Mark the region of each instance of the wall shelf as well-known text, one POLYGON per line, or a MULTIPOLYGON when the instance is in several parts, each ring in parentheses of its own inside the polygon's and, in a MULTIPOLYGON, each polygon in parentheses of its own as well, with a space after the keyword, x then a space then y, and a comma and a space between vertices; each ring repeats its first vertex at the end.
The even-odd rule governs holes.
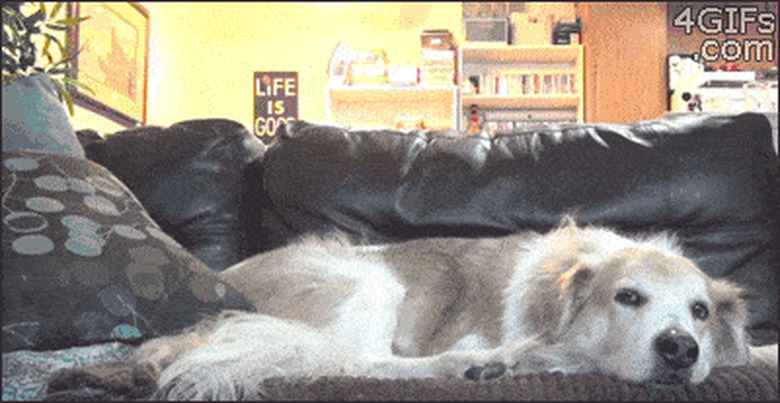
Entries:
POLYGON ((406 87, 378 86, 332 86, 328 88, 327 107, 327 117, 329 121, 356 127, 383 128, 396 128, 400 120, 422 120, 427 129, 438 130, 450 130, 457 129, 458 119, 458 88, 454 85, 432 86, 422 85, 406 87))
POLYGON ((550 64, 557 63, 576 64, 581 60, 582 54, 582 45, 509 45, 501 43, 467 43, 460 48, 463 61, 470 63, 519 63, 550 64))
MULTIPOLYGON (((492 110, 501 110, 504 121, 490 123, 505 124, 511 127, 526 123, 529 115, 524 112, 542 111, 546 112, 533 116, 550 116, 550 111, 561 121, 584 122, 584 47, 580 45, 513 45, 490 43, 466 43, 460 49, 459 58, 461 89, 461 127, 468 128, 471 106, 476 105, 480 114, 488 113, 492 110), (474 93, 470 81, 470 76, 479 81, 479 93, 474 93), (513 122, 511 118, 513 112, 518 118, 513 122)), ((483 120, 483 129, 487 123, 483 120)))
POLYGON ((420 85, 405 87, 396 87, 388 85, 359 85, 353 86, 333 85, 328 88, 326 104, 326 116, 329 121, 355 127, 378 128, 397 128, 400 122, 422 121, 426 129, 441 130, 465 130, 468 126, 469 108, 475 104, 482 113, 501 111, 490 116, 500 116, 508 121, 527 123, 553 115, 558 122, 571 121, 584 122, 584 49, 582 45, 514 45, 466 42, 458 51, 459 85, 420 85), (482 81, 479 95, 463 89, 469 85, 469 76, 480 76, 482 81), (499 86, 496 77, 507 82, 499 86), (526 86, 529 80, 533 80, 530 87, 526 86))
POLYGON ((582 98, 576 94, 570 95, 480 95, 462 96, 463 107, 467 108, 473 104, 481 108, 496 109, 512 109, 529 108, 538 109, 542 108, 561 109, 571 109, 578 108, 582 98))

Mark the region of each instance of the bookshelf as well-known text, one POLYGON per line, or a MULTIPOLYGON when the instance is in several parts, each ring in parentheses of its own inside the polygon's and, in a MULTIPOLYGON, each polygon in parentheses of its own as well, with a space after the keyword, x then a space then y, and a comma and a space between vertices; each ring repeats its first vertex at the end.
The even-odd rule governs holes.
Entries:
POLYGON ((516 45, 470 42, 461 46, 459 54, 461 101, 461 128, 468 128, 472 105, 476 106, 484 128, 492 123, 492 130, 510 130, 520 128, 525 124, 544 122, 584 122, 584 49, 582 45, 516 45))
POLYGON ((385 85, 359 85, 355 86, 329 86, 326 111, 328 121, 356 127, 373 128, 397 128, 400 121, 414 122, 422 121, 426 129, 435 130, 454 130, 458 128, 458 87, 454 85, 418 85, 405 87, 385 85))
POLYGON ((476 104, 485 130, 492 131, 522 129, 523 124, 532 125, 542 122, 567 123, 584 121, 584 49, 582 45, 512 45, 491 43, 467 42, 457 52, 459 86, 420 84, 409 86, 394 86, 386 84, 332 85, 327 89, 326 120, 354 127, 375 128, 395 128, 411 122, 422 122, 426 129, 467 131, 471 106, 476 104), (478 76, 479 92, 474 91, 470 80, 478 76))

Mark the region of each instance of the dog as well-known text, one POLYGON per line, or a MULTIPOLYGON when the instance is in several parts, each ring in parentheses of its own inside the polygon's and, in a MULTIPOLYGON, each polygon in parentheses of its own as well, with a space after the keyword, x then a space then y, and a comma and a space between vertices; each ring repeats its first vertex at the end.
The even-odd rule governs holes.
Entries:
POLYGON ((219 276, 248 296, 258 312, 227 311, 177 335, 153 339, 137 349, 135 361, 153 369, 159 385, 157 399, 233 399, 262 397, 261 380, 270 377, 362 376, 380 378, 450 377, 480 379, 540 372, 599 372, 631 381, 671 386, 702 382, 715 366, 741 366, 753 362, 745 333, 746 305, 739 287, 721 279, 711 279, 683 254, 673 235, 663 234, 642 238, 624 236, 603 227, 580 227, 568 216, 548 234, 529 232, 497 238, 429 238, 376 246, 353 245, 343 236, 308 236, 285 247, 255 256, 224 271, 219 276))

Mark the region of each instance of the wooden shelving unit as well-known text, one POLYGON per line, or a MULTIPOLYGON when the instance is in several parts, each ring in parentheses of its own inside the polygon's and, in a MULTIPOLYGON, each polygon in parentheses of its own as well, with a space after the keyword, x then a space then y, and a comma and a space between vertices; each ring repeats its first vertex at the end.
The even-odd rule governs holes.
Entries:
POLYGON ((471 105, 475 105, 482 113, 493 110, 499 110, 503 112, 524 112, 555 113, 559 116, 567 111, 578 122, 584 122, 584 49, 582 45, 514 45, 483 43, 466 43, 460 49, 459 58, 461 89, 461 127, 467 127, 471 105), (472 93, 462 90, 469 86, 469 77, 479 77, 480 85, 480 93, 472 93))
POLYGON ((420 85, 405 87, 382 85, 330 86, 328 90, 326 105, 328 121, 355 127, 376 128, 396 128, 401 121, 422 121, 426 129, 464 131, 468 127, 469 107, 476 104, 483 114, 495 110, 494 116, 506 116, 516 113, 517 120, 530 121, 542 119, 584 121, 584 49, 582 45, 514 45, 467 42, 457 51, 460 85, 420 85), (533 84, 545 88, 533 88, 528 91, 510 83, 498 88, 489 89, 488 76, 491 81, 500 76, 507 80, 518 80, 523 76, 539 80, 533 84), (462 91, 468 83, 468 77, 479 74, 484 81, 479 94, 462 91), (559 80, 566 75, 565 86, 556 81, 550 88, 545 87, 545 80, 550 77, 559 80))
POLYGON ((329 121, 356 127, 379 128, 395 128, 400 120, 422 120, 426 129, 439 130, 453 130, 458 128, 458 89, 456 85, 430 86, 421 85, 407 87, 379 86, 333 86, 328 89, 327 106, 327 117, 329 121))
POLYGON ((578 63, 581 59, 582 55, 582 45, 510 45, 499 43, 466 42, 460 49, 460 53, 463 60, 472 63, 486 62, 491 63, 522 63, 545 64, 559 63, 574 64, 578 63))
POLYGON ((537 109, 543 108, 562 109, 569 109, 580 108, 582 100, 580 95, 573 94, 571 95, 525 95, 521 96, 513 95, 471 95, 462 97, 462 102, 465 108, 472 104, 476 104, 481 107, 491 109, 522 109, 526 108, 537 109))

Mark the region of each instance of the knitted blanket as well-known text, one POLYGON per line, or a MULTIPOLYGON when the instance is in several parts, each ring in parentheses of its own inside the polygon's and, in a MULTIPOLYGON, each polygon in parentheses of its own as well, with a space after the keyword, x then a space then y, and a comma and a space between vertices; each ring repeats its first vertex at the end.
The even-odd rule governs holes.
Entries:
POLYGON ((348 401, 352 400, 456 400, 460 401, 483 400, 537 401, 542 400, 630 400, 653 401, 675 400, 692 401, 719 401, 778 400, 778 378, 775 372, 765 367, 746 367, 741 368, 721 368, 714 370, 709 378, 699 385, 673 388, 662 388, 631 383, 602 375, 590 374, 565 375, 559 374, 541 374, 512 378, 500 378, 487 381, 439 380, 430 379, 420 380, 382 380, 362 378, 324 378, 308 382, 301 380, 294 381, 276 378, 263 382, 269 399, 348 401))
MULTIPOLYGON (((775 370, 765 367, 750 366, 738 368, 716 368, 704 382, 694 386, 664 388, 632 383, 599 374, 539 374, 513 378, 501 378, 484 381, 440 379, 383 380, 368 378, 327 377, 313 380, 304 379, 271 378, 262 382, 268 400, 317 400, 340 401, 369 400, 414 400, 418 401, 475 400, 564 400, 717 401, 778 400, 778 376, 775 370)), ((62 372, 49 384, 48 400, 112 400, 137 399, 147 395, 154 389, 144 368, 118 364, 112 364, 62 372)))

